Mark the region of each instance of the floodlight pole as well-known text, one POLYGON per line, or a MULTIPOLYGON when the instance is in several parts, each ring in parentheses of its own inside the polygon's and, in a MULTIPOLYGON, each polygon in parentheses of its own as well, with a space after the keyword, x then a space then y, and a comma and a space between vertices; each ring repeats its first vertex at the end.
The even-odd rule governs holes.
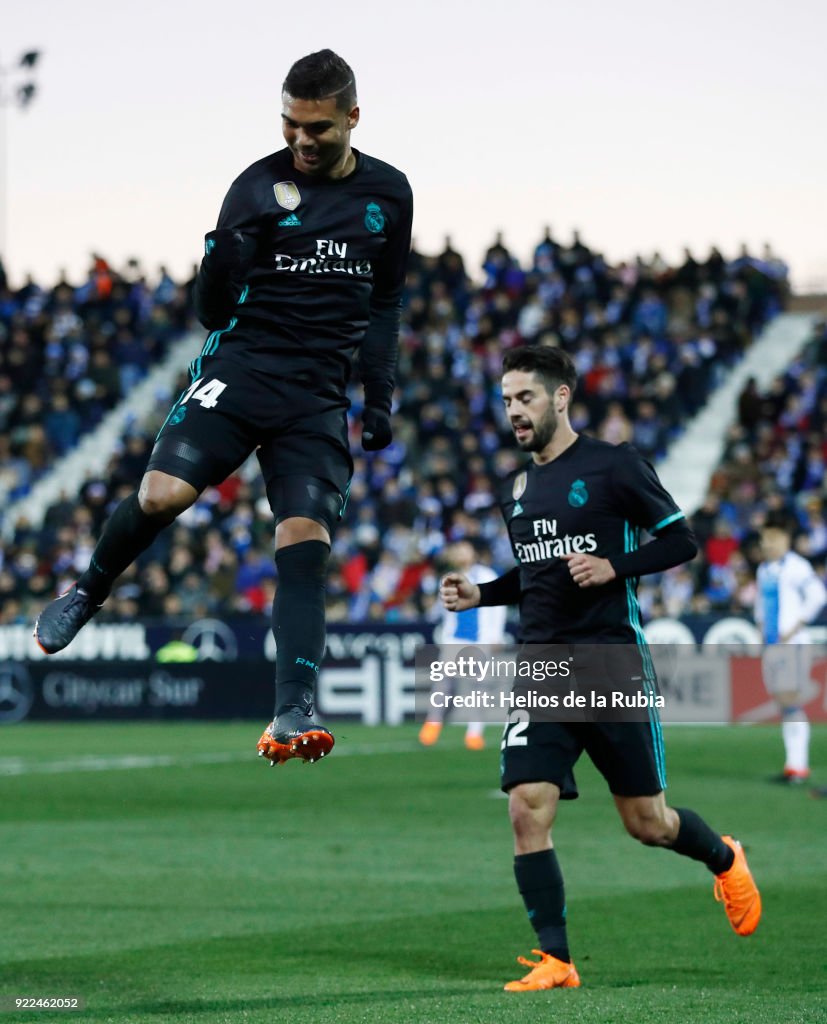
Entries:
POLYGON ((15 94, 8 78, 14 72, 20 73, 20 69, 29 69, 24 73, 31 74, 40 57, 40 51, 28 51, 22 55, 14 65, 0 65, 0 260, 8 272, 7 253, 7 193, 9 160, 8 155, 8 141, 7 108, 14 103, 21 109, 25 109, 35 96, 35 85, 30 81, 22 85, 15 94))
POLYGON ((0 64, 0 262, 5 266, 6 248, 6 220, 7 170, 8 166, 7 151, 7 139, 6 108, 8 102, 6 84, 7 69, 0 64))

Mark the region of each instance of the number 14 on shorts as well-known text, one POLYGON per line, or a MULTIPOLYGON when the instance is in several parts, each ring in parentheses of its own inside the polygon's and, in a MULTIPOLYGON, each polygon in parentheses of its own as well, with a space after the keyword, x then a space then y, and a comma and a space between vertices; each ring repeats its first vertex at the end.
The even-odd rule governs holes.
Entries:
POLYGON ((226 384, 217 379, 209 380, 199 388, 204 378, 197 378, 189 387, 179 402, 179 406, 183 406, 191 399, 199 402, 203 408, 210 409, 215 407, 220 396, 226 388, 226 384))

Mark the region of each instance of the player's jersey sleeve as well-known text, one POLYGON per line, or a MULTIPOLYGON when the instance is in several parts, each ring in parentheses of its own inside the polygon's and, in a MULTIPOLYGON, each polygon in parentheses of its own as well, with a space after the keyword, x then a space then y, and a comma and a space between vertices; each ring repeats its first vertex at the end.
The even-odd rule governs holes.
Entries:
POLYGON ((254 264, 262 231, 263 209, 260 196, 261 188, 255 169, 249 168, 233 182, 223 202, 218 219, 217 228, 239 232, 242 238, 236 259, 230 265, 220 252, 211 248, 208 242, 195 284, 194 299, 196 310, 202 323, 209 329, 223 327, 228 323, 234 309, 241 298, 247 278, 254 264))
POLYGON ((217 224, 217 228, 228 228, 240 230, 244 234, 255 239, 261 234, 263 213, 259 192, 258 176, 250 169, 238 177, 232 184, 226 195, 219 213, 217 224))
POLYGON ((613 488, 619 499, 621 509, 632 524, 642 528, 654 535, 671 524, 686 519, 683 511, 679 509, 669 492, 664 488, 651 464, 633 447, 622 443, 617 450, 617 457, 613 464, 613 488))
MULTIPOLYGON (((478 607, 479 619, 479 643, 489 645, 498 645, 503 643, 503 639, 507 614, 507 607, 503 605, 478 607)), ((488 566, 479 566, 474 580, 476 584, 488 583, 497 578, 496 573, 488 566)))
POLYGON ((386 247, 374 270, 374 285, 370 304, 396 304, 401 303, 411 245, 413 206, 412 192, 405 176, 400 174, 401 184, 401 195, 398 210, 388 232, 386 247))
POLYGON ((397 359, 402 300, 411 241, 413 202, 411 190, 406 178, 401 174, 402 195, 395 221, 390 225, 385 249, 374 269, 374 282, 370 300, 369 324, 360 351, 360 371, 365 390, 366 404, 390 412, 397 359))

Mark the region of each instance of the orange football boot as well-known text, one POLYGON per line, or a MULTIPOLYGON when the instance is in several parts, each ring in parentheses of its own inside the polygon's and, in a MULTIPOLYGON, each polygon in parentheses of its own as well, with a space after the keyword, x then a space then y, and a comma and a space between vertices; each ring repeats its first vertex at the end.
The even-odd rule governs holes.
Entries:
POLYGON ((476 734, 466 734, 464 741, 464 745, 468 750, 477 751, 483 750, 485 747, 485 742, 483 736, 476 734))
POLYGON ((426 721, 421 728, 419 735, 419 742, 424 746, 431 746, 437 743, 440 736, 442 728, 442 723, 437 721, 426 721))
POLYGON ((299 758, 308 763, 313 763, 329 754, 334 745, 334 737, 328 730, 316 722, 310 705, 309 710, 291 708, 276 717, 265 730, 257 744, 258 755, 267 759, 273 767, 293 758, 299 758))
POLYGON ((532 968, 522 979, 507 983, 503 990, 512 992, 535 991, 556 988, 580 987, 581 983, 579 975, 573 963, 568 963, 555 958, 535 948, 532 952, 541 958, 539 962, 532 961, 521 956, 517 958, 518 962, 524 966, 532 968))
POLYGON ((723 841, 733 850, 735 857, 733 864, 726 872, 715 876, 714 895, 716 900, 723 903, 729 922, 738 935, 745 936, 752 934, 758 926, 762 911, 761 897, 748 866, 741 843, 729 836, 722 836, 723 841))

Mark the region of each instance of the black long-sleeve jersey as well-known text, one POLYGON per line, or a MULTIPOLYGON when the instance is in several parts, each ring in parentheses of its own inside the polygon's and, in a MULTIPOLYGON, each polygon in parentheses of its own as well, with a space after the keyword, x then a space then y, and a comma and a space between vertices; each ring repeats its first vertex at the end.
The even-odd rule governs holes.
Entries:
MULTIPOLYGON (((637 596, 637 579, 619 568, 628 554, 638 549, 642 528, 654 536, 685 519, 684 515, 661 484, 652 466, 630 445, 615 446, 581 435, 569 448, 551 462, 541 465, 532 462, 509 478, 500 503, 518 565, 521 638, 525 643, 606 643, 645 644, 637 596), (564 554, 585 553, 617 561, 618 577, 605 585, 582 588, 573 582, 564 554)), ((690 559, 696 550, 690 530, 685 529, 686 543, 678 546, 681 553, 671 564, 690 559)))
POLYGON ((279 376, 344 392, 357 348, 368 402, 389 410, 397 352, 401 299, 410 244, 413 202, 406 176, 388 164, 354 150, 356 169, 344 179, 317 179, 295 170, 290 150, 286 148, 255 162, 234 181, 221 208, 217 227, 238 230, 243 237, 240 261, 231 273, 206 251, 195 285, 194 298, 199 319, 208 329, 221 332, 222 355, 259 365, 277 365, 279 376))

